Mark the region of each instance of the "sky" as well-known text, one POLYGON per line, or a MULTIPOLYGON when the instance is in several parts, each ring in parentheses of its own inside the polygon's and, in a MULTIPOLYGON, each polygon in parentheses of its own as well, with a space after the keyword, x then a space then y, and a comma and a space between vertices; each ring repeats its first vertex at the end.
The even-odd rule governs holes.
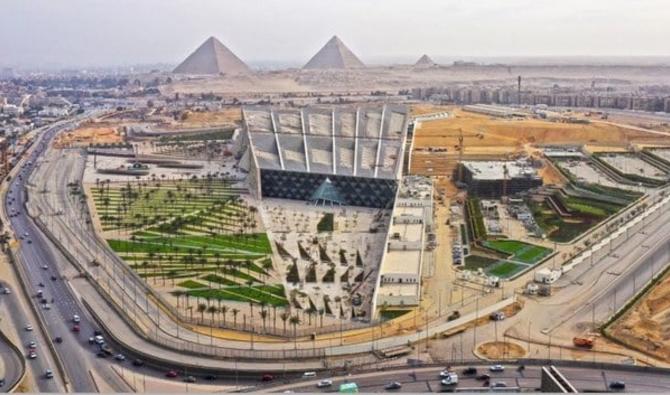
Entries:
POLYGON ((0 0, 0 66, 33 67, 117 66, 162 63, 176 65, 209 36, 215 36, 247 63, 275 62, 302 65, 333 35, 337 34, 364 62, 379 63, 418 59, 425 52, 435 59, 481 57, 609 56, 670 56, 670 1, 666 0, 158 0, 0 0))

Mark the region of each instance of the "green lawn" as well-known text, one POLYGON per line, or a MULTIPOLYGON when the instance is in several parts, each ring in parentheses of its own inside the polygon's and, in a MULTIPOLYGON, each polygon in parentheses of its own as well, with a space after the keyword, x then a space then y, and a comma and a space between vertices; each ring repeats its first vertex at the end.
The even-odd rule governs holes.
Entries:
POLYGON ((497 263, 500 260, 477 255, 468 255, 465 259, 464 269, 473 271, 477 271, 480 268, 484 269, 497 263))
POLYGON ((552 253, 551 249, 522 242, 514 240, 506 240, 502 239, 500 240, 491 240, 483 243, 484 246, 497 251, 510 255, 508 259, 530 264, 534 264, 540 261, 545 257, 552 253))
POLYGON ((529 266, 519 264, 512 262, 506 261, 502 261, 486 270, 487 274, 496 276, 502 278, 509 278, 522 271, 529 266))

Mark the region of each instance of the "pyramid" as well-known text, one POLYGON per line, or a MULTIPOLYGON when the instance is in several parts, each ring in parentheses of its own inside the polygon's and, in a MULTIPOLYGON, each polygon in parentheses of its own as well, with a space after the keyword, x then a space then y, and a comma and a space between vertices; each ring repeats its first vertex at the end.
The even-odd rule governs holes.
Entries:
POLYGON ((337 36, 333 36, 309 61, 303 68, 306 69, 340 69, 361 68, 365 66, 360 60, 337 36))
POLYGON ((218 40, 214 37, 210 37, 191 54, 179 65, 174 69, 173 73, 202 75, 205 74, 244 74, 252 72, 248 66, 218 40))
POLYGON ((431 67, 436 65, 436 64, 428 55, 424 54, 415 64, 414 66, 417 67, 431 67))

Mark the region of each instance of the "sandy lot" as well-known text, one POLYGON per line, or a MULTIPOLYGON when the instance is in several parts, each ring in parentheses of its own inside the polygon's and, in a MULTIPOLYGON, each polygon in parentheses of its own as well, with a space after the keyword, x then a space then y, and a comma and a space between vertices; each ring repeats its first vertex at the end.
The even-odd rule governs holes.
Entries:
POLYGON ((110 126, 98 126, 88 125, 70 132, 60 134, 55 143, 57 146, 64 147, 68 146, 85 147, 94 144, 104 144, 119 143, 123 141, 122 137, 117 131, 116 127, 110 126))
POLYGON ((652 355, 665 361, 670 361, 670 275, 666 274, 665 278, 641 299, 633 308, 610 327, 609 333, 633 349, 652 355))

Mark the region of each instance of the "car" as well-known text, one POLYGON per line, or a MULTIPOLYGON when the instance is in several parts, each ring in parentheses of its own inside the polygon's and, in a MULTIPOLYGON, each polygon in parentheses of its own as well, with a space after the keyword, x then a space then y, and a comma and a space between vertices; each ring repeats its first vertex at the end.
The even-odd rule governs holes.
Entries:
POLYGON ((44 283, 43 282, 39 282, 38 285, 40 287, 44 287, 44 283))
POLYGON ((478 376, 477 375, 476 380, 482 381, 491 379, 490 378, 490 375, 487 374, 483 374, 478 376))
POLYGON ((317 376, 316 372, 312 371, 307 371, 309 372, 304 372, 302 376, 304 378, 312 378, 317 376))
POLYGON ((499 364, 495 364, 497 365, 492 365, 489 367, 489 371, 494 372, 503 372, 505 367, 499 364))
POLYGON ((26 231, 23 235, 24 237, 28 237, 29 235, 28 231, 27 233, 26 231))
POLYGON ((43 290, 39 289, 39 291, 38 289, 36 295, 39 299, 40 298, 43 296, 43 290))
POLYGON ((59 344, 63 342, 63 341, 62 337, 58 336, 54 338, 54 341, 59 344))
POLYGON ((165 376, 169 378, 176 378, 178 376, 177 372, 173 370, 170 370, 166 372, 165 376))
POLYGON ((44 270, 48 270, 48 266, 45 264, 46 265, 42 265, 42 269, 44 270))
POLYGON ((52 370, 50 369, 46 369, 45 372, 44 377, 48 379, 52 379, 54 376, 54 374, 52 370))
POLYGON ((104 338, 102 336, 98 335, 97 334, 94 338, 94 342, 99 345, 103 344, 104 342, 104 338))
POLYGON ((93 337, 89 337, 88 342, 90 344, 95 344, 95 338, 93 337))
POLYGON ((32 325, 28 324, 25 326, 25 330, 28 331, 32 331, 33 329, 32 325))
POLYGON ((207 374, 209 375, 204 376, 205 380, 212 381, 217 380, 217 376, 216 376, 212 374, 207 374))
POLYGON ((197 381, 195 377, 191 375, 190 375, 183 378, 183 381, 187 383, 195 383, 197 381))
POLYGON ((613 381, 609 383, 609 388, 615 390, 622 390, 626 388, 625 382, 623 381, 617 380, 619 381, 613 381))
POLYGON ((452 372, 450 370, 446 369, 444 370, 442 370, 439 374, 440 378, 444 378, 449 376, 452 372))
POLYGON ((400 389, 402 386, 403 385, 399 382, 393 382, 386 384, 384 387, 385 390, 393 390, 400 389))
POLYGON ((457 385, 459 380, 458 375, 454 372, 450 372, 446 377, 441 380, 441 385, 446 386, 448 386, 457 385))
POLYGON ((56 281, 57 280, 57 276, 53 275, 52 274, 51 279, 52 281, 56 281))
POLYGON ((107 354, 101 350, 99 351, 98 351, 96 355, 98 356, 96 357, 102 358, 106 358, 107 356, 107 354))
POLYGON ((122 354, 118 354, 114 356, 114 359, 118 361, 122 362, 126 360, 126 357, 122 354))
POLYGON ((463 370, 462 374, 467 376, 476 375, 477 373, 477 369, 474 367, 468 367, 463 370))
POLYGON ((494 382, 491 386, 493 388, 502 388, 507 387, 507 384, 503 381, 496 381, 498 382, 494 382))
POLYGON ((32 240, 30 239, 28 239, 27 242, 28 244, 32 244, 32 240))
POLYGON ((318 388, 324 388, 332 386, 333 384, 332 380, 328 379, 324 379, 320 381, 319 381, 316 386, 318 388))
POLYGON ((35 351, 30 351, 28 355, 28 358, 31 359, 36 359, 37 357, 37 355, 35 351))
POLYGON ((36 349, 37 347, 37 345, 35 341, 31 341, 29 342, 27 347, 32 350, 36 349))
POLYGON ((261 376, 261 381, 266 382, 273 381, 274 379, 274 377, 270 374, 265 374, 261 376))
POLYGON ((98 329, 97 329, 93 331, 94 336, 101 336, 102 334, 102 332, 98 329))
POLYGON ((81 319, 79 315, 75 314, 76 315, 73 315, 72 321, 75 323, 80 323, 81 319))
POLYGON ((5 383, 5 379, 4 378, 0 378, 0 387, 4 386, 5 383))
POLYGON ((134 359, 132 363, 133 366, 140 367, 144 365, 144 362, 140 359, 134 359))
POLYGON ((74 326, 73 324, 72 331, 76 333, 80 332, 80 326, 77 324, 75 324, 74 326))
POLYGON ((6 287, 3 290, 3 294, 7 295, 11 294, 11 289, 6 287))

